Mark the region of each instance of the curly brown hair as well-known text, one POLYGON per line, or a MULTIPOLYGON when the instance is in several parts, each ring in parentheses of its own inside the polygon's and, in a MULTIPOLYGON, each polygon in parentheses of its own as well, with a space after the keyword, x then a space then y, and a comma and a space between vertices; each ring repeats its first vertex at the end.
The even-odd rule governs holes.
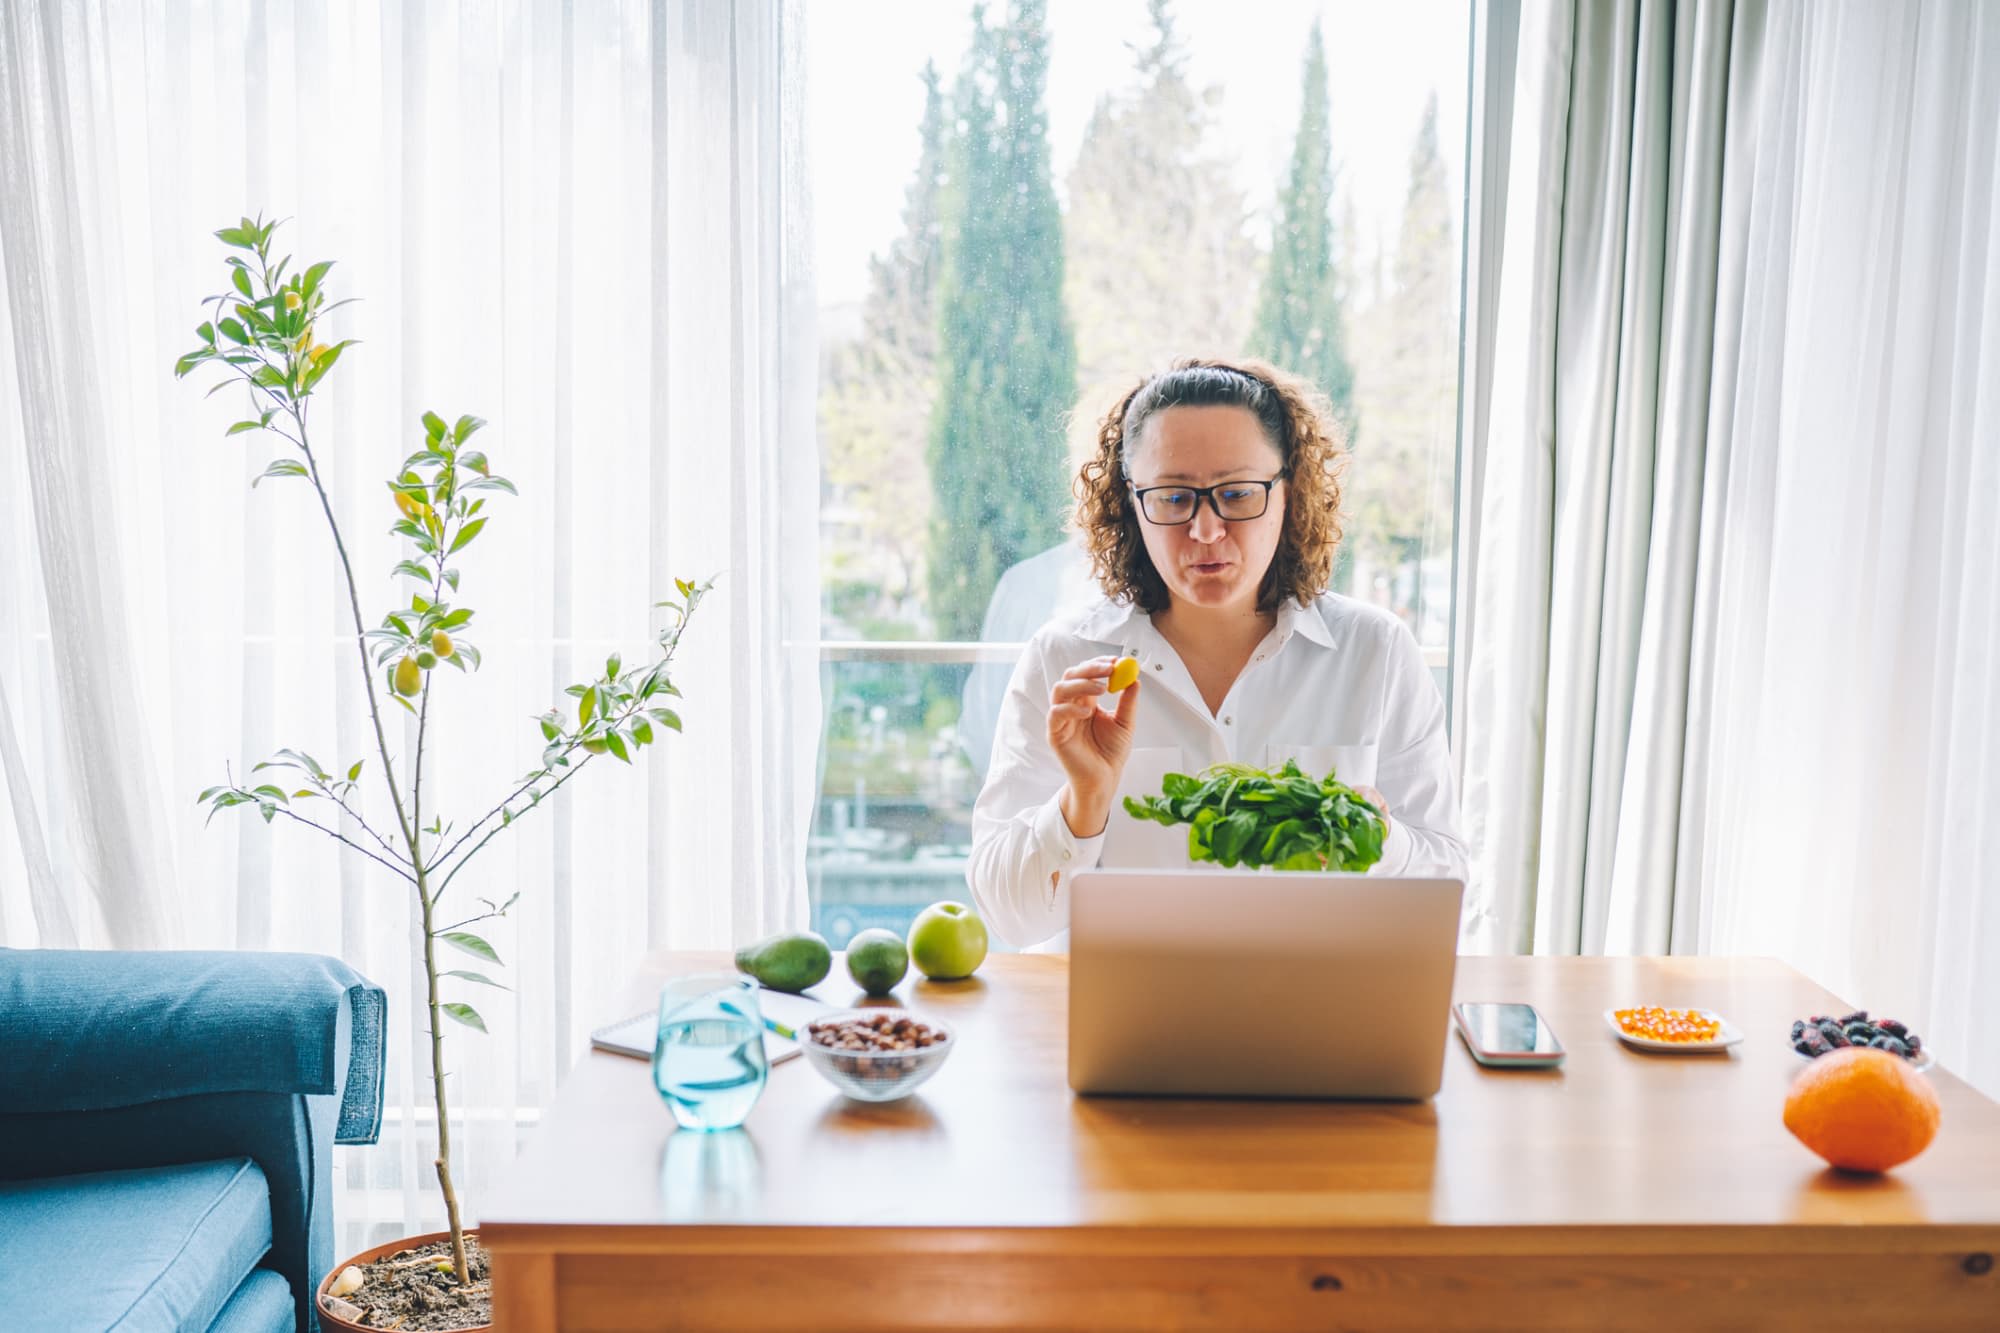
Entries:
POLYGON ((1150 417, 1173 406, 1239 405, 1254 414, 1283 461, 1286 480, 1285 515, 1279 545, 1259 586, 1258 609, 1268 615, 1290 596, 1304 606, 1326 589, 1342 531, 1340 478, 1347 456, 1342 432, 1326 397, 1307 381, 1259 360, 1184 359, 1136 384, 1100 421, 1095 455, 1085 462, 1073 487, 1078 500, 1076 518, 1091 554, 1094 574, 1108 598, 1125 598, 1150 615, 1169 606, 1169 590, 1146 551, 1126 469, 1128 448, 1136 446, 1150 417))

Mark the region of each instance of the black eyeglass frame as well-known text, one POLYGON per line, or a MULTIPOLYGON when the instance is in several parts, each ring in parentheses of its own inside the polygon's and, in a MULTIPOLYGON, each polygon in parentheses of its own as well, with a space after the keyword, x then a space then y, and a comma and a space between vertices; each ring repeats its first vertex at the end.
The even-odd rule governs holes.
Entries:
POLYGON ((1267 480, 1253 479, 1236 479, 1202 487, 1169 484, 1144 488, 1130 487, 1138 514, 1145 521, 1156 526, 1186 526, 1195 520, 1205 499, 1220 520, 1228 523, 1256 521, 1268 514, 1270 490, 1288 477, 1288 469, 1267 480), (1189 492, 1195 497, 1187 518, 1178 521, 1164 522, 1151 518, 1146 509, 1145 495, 1161 491, 1189 492), (1224 514, 1214 493, 1222 489, 1240 488, 1261 485, 1265 502, 1256 514, 1234 517, 1224 514))

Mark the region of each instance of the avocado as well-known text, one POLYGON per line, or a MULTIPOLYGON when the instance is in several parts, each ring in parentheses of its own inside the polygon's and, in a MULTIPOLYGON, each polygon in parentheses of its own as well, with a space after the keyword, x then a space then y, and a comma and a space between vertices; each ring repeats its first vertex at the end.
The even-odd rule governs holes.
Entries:
POLYGON ((769 989, 798 993, 822 981, 831 971, 832 955, 827 941, 816 933, 808 931, 773 935, 736 951, 735 967, 769 989))

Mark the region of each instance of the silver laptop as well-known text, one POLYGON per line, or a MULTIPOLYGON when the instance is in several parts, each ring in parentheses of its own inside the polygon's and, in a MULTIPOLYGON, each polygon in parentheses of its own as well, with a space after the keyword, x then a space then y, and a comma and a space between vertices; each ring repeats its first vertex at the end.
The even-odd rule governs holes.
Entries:
POLYGON ((1191 1096, 1420 1099, 1434 1095, 1441 1082, 1463 886, 1457 879, 1390 878, 1344 874, 1153 869, 1083 871, 1071 884, 1068 1078, 1076 1092, 1191 1096))

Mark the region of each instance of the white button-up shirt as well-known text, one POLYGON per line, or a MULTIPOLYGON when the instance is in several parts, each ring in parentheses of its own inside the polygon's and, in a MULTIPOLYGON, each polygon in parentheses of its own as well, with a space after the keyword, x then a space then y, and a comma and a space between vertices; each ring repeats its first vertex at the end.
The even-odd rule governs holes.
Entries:
POLYGON ((1467 868, 1441 698, 1410 630, 1388 611, 1330 592, 1305 608, 1289 598, 1217 711, 1211 713, 1177 653, 1143 612, 1110 600, 1044 627, 1028 644, 1012 675, 999 720, 989 775, 974 808, 968 881, 974 901, 994 932, 1014 946, 1066 950, 1071 876, 1089 868, 1187 866, 1187 829, 1137 820, 1123 809, 1126 795, 1158 795, 1166 772, 1193 773, 1221 761, 1275 767, 1290 757, 1315 778, 1332 771, 1347 784, 1375 786, 1388 803, 1391 827, 1374 874, 1465 877, 1467 868), (1093 837, 1073 836, 1056 798, 1067 778, 1045 734, 1052 687, 1072 665, 1113 652, 1137 658, 1145 686, 1138 701, 1135 739, 1104 831, 1093 837))

